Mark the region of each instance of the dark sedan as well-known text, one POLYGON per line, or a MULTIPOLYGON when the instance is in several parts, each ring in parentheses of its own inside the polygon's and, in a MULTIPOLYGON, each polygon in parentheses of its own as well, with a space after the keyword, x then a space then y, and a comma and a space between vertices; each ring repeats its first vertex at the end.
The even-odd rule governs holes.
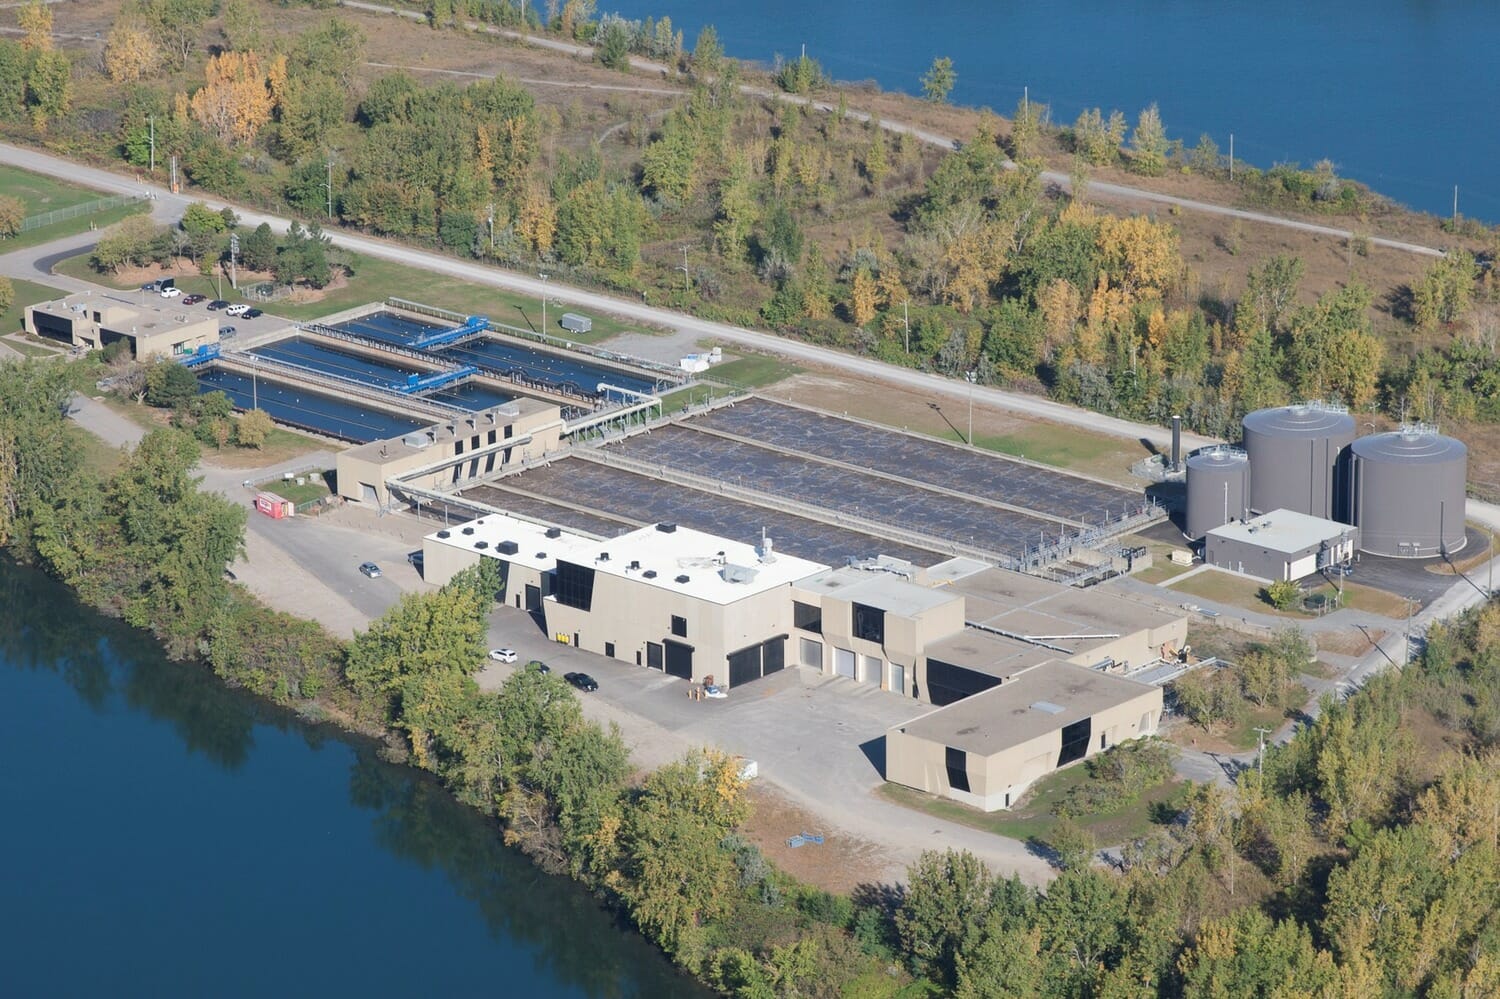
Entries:
POLYGON ((576 688, 582 691, 593 692, 598 690, 598 684, 591 676, 585 673, 577 672, 568 672, 564 677, 567 682, 576 688))
POLYGON ((264 315, 263 311, 257 308, 250 308, 243 314, 243 318, 248 319, 254 319, 264 315))
POLYGON ((192 294, 184 297, 182 300, 182 305, 194 305, 206 301, 207 296, 199 294, 192 294))
POLYGON ((226 300, 213 300, 208 303, 206 308, 211 311, 217 311, 228 307, 231 304, 226 300))

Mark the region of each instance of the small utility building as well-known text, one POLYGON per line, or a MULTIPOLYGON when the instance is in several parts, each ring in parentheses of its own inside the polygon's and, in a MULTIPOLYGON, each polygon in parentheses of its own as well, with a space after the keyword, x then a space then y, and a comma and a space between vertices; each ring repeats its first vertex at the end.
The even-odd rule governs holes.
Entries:
POLYGON ((1269 513, 1209 530, 1205 535, 1203 559, 1206 564, 1272 581, 1296 581, 1330 566, 1346 563, 1351 560, 1358 545, 1358 529, 1351 526, 1285 509, 1278 509, 1269 513))
POLYGON ((945 796, 988 812, 1008 808, 1033 782, 1051 772, 1129 739, 1156 734, 1163 707, 1162 688, 1054 660, 1027 670, 1002 684, 892 728, 886 733, 886 779, 924 792, 945 796))
POLYGON ((120 341, 128 342, 134 358, 142 360, 158 357, 177 357, 195 353, 200 346, 219 343, 219 323, 216 317, 199 318, 183 309, 175 300, 159 298, 155 293, 140 292, 141 301, 133 301, 119 294, 79 294, 26 307, 24 318, 26 332, 91 350, 98 350, 120 341))

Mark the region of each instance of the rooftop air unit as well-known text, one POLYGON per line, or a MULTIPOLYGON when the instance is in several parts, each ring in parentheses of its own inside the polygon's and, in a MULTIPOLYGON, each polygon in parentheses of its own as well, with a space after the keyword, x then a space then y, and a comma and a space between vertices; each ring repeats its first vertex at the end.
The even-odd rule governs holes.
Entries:
POLYGON ((556 527, 550 527, 545 532, 545 537, 553 539, 561 537, 561 529, 556 527))
POLYGON ((462 530, 463 535, 473 535, 475 532, 473 526, 465 526, 462 530))
POLYGON ((634 570, 640 570, 640 562, 637 560, 632 560, 629 564, 629 569, 634 570))
POLYGON ((451 532, 444 530, 439 530, 436 535, 440 539, 445 539, 451 537, 451 532))
POLYGON ((518 544, 513 541, 507 540, 499 543, 496 547, 496 551, 501 554, 514 555, 518 553, 518 544))
POLYGON ((598 557, 598 561, 603 562, 607 562, 611 559, 608 552, 601 552, 598 557))
POLYGON ((475 549, 483 550, 488 548, 488 542, 483 540, 479 540, 474 543, 475 549))
POLYGON ((690 582, 690 577, 685 574, 676 576, 675 581, 680 584, 686 584, 690 582))
POLYGON ((662 533, 675 533, 677 529, 677 525, 674 523, 658 523, 656 526, 656 530, 662 533))
POLYGON ((657 575, 657 571, 649 569, 643 572, 643 578, 650 579, 654 579, 657 575))

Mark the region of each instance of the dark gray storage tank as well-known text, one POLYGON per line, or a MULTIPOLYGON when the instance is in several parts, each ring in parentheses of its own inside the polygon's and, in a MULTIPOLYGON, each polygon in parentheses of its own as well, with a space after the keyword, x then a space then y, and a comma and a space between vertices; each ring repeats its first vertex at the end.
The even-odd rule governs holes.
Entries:
POLYGON ((1200 451, 1187 459, 1187 496, 1186 535, 1194 541, 1201 539, 1208 531, 1245 516, 1251 482, 1249 459, 1242 449, 1220 446, 1200 451))
POLYGON ((1465 528, 1467 449, 1463 443, 1424 426, 1410 426, 1398 431, 1365 436, 1353 442, 1349 492, 1350 522, 1360 528, 1360 549, 1365 552, 1385 556, 1418 558, 1458 552, 1466 542, 1465 528))
POLYGON ((1343 505, 1339 471, 1342 452, 1356 437, 1356 422, 1342 406, 1311 402, 1255 411, 1243 418, 1244 444, 1252 471, 1249 499, 1250 509, 1261 514, 1283 509, 1332 520, 1343 505))

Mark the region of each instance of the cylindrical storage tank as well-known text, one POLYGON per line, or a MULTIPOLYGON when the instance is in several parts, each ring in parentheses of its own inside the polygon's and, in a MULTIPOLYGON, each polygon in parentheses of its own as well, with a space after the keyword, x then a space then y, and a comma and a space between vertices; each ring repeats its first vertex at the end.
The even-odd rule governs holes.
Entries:
POLYGON ((1256 514, 1285 509, 1332 520, 1341 506, 1342 490, 1338 488, 1340 455, 1356 436, 1356 421, 1341 407, 1310 403, 1259 410, 1246 415, 1243 420, 1244 444, 1253 473, 1248 505, 1256 514))
POLYGON ((1456 553, 1465 545, 1467 449, 1463 443, 1428 428, 1405 428, 1399 431, 1366 436, 1352 443, 1349 490, 1350 521, 1359 528, 1359 545, 1362 552, 1386 556, 1416 558, 1456 553))
POLYGON ((1194 541, 1199 540, 1210 530, 1244 517, 1251 484, 1249 461, 1245 452, 1237 448, 1215 447, 1198 452, 1187 459, 1187 497, 1186 534, 1194 541))

